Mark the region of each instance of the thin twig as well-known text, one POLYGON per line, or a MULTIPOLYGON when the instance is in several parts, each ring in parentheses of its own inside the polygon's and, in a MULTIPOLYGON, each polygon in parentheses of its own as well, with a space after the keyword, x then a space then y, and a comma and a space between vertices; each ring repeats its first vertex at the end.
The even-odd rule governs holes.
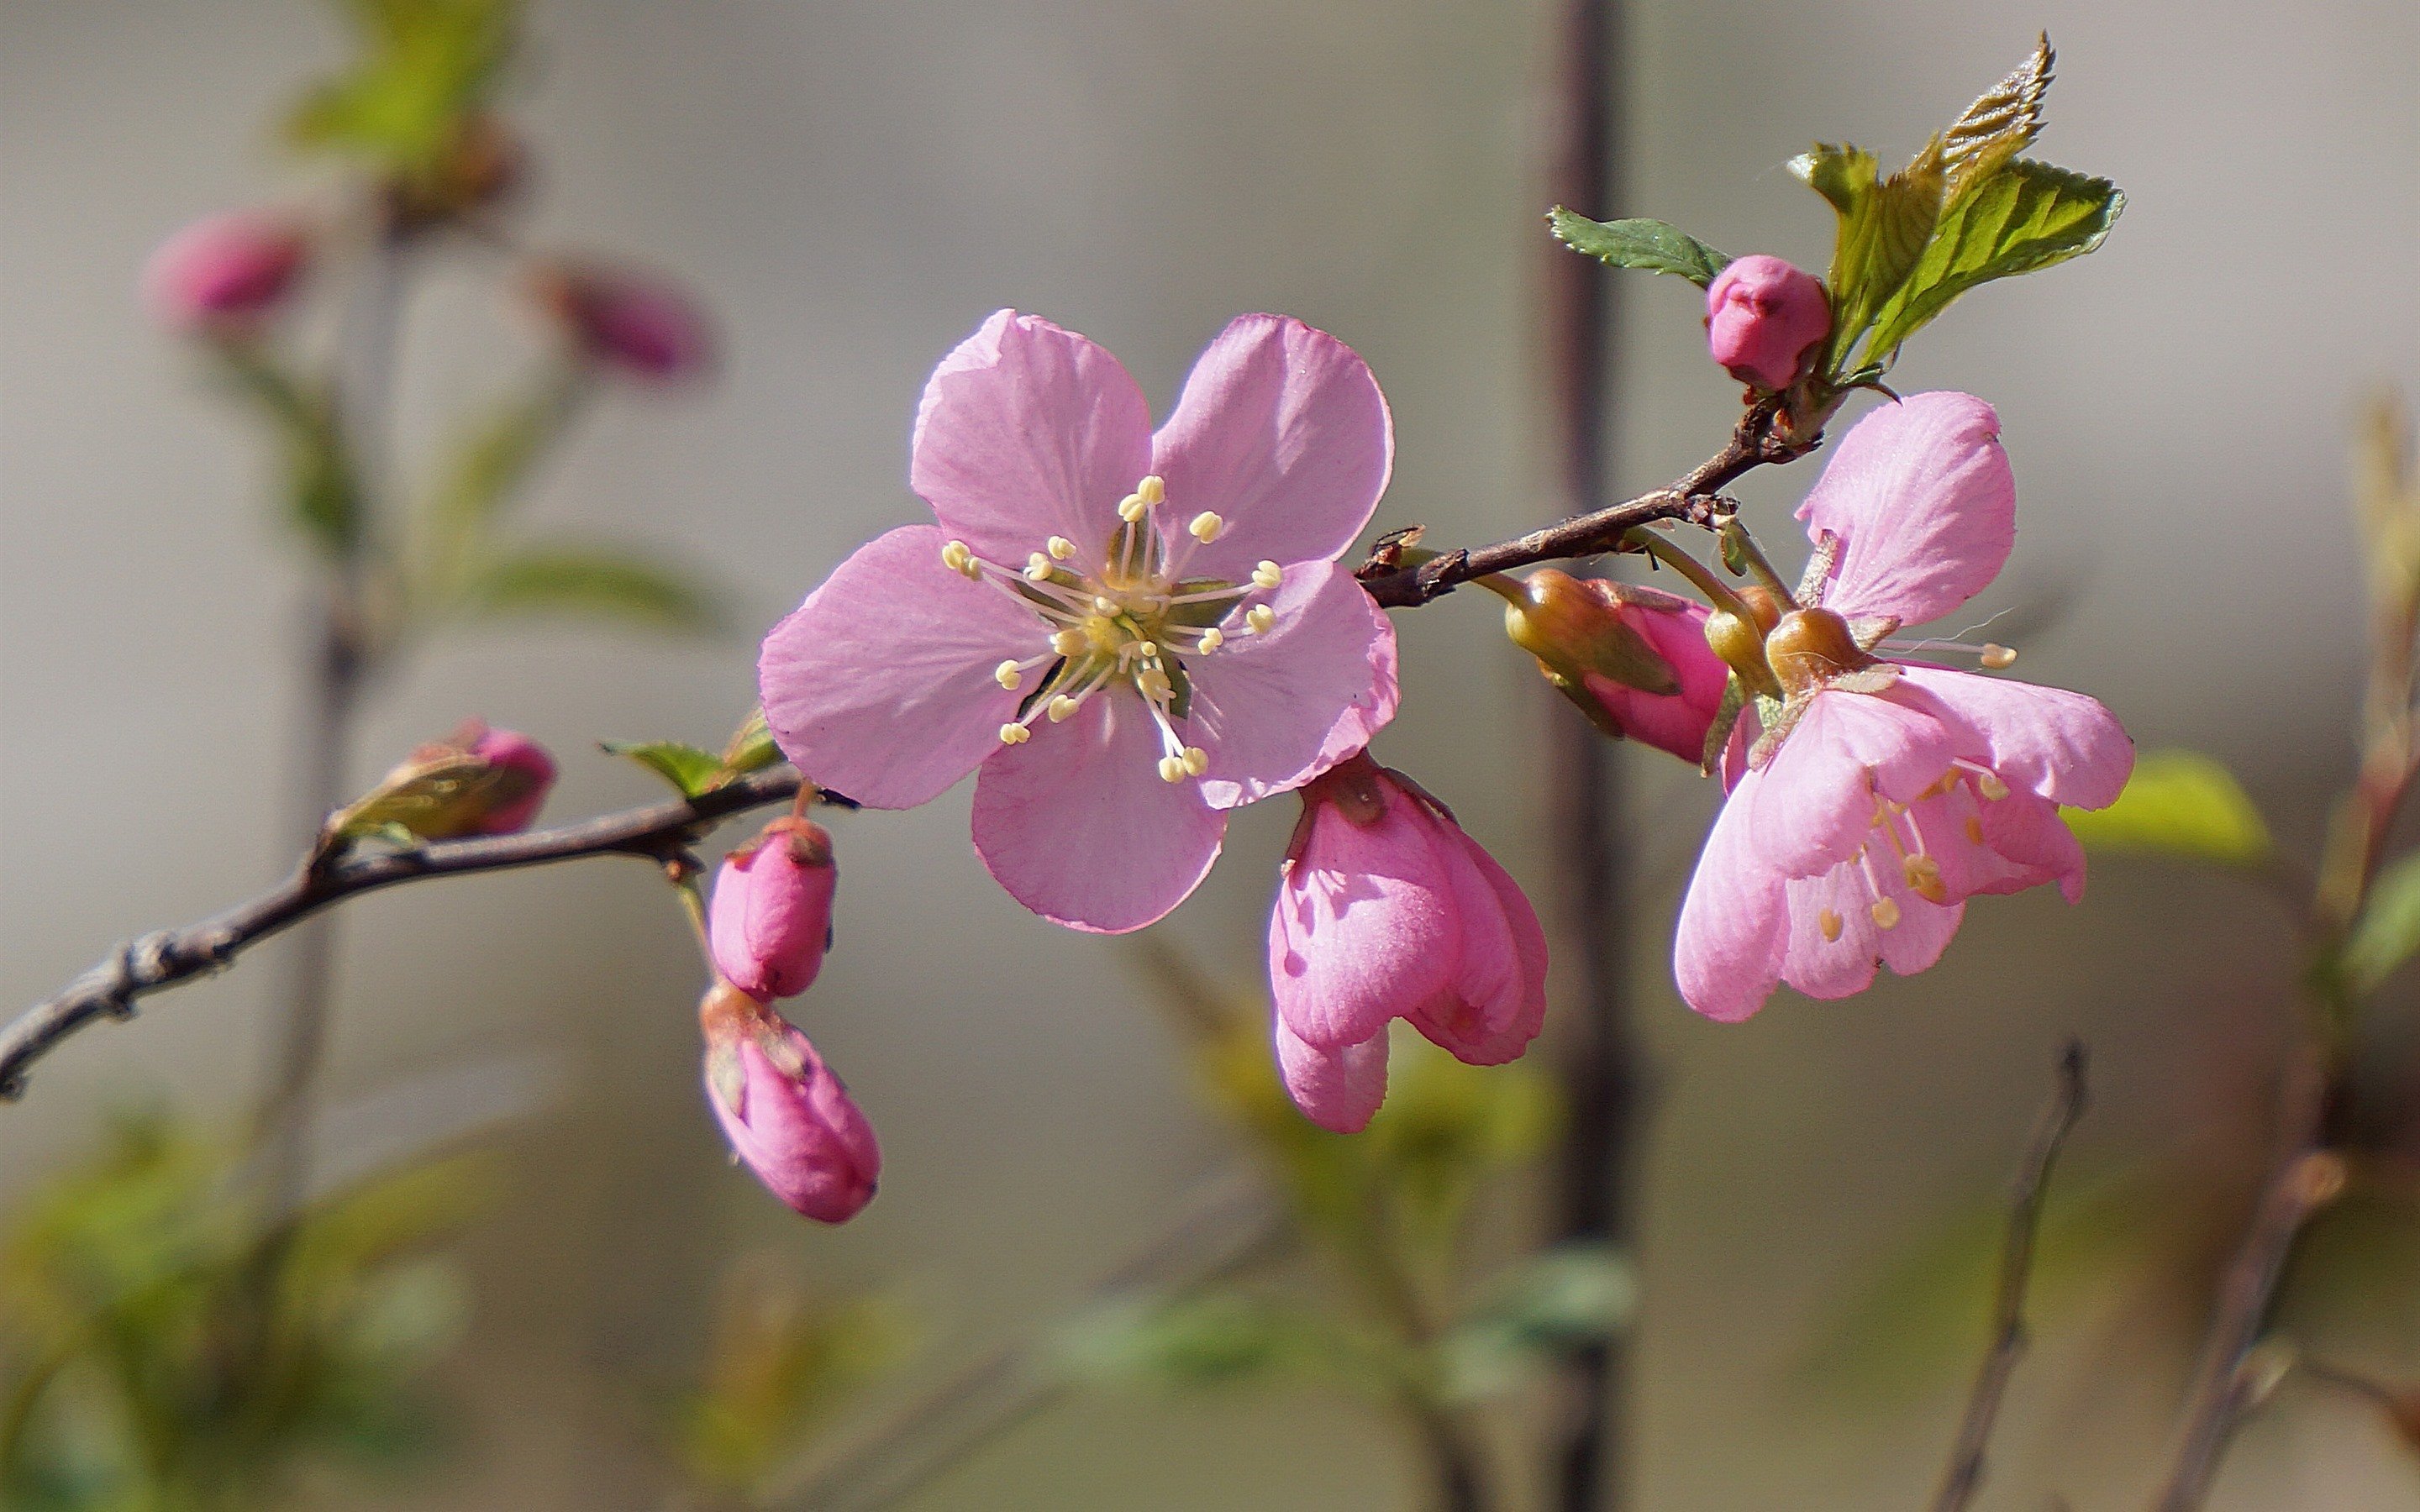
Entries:
POLYGON ((1932 1512, 1962 1512, 1982 1484, 1989 1444, 2009 1384, 2029 1344, 2024 1309, 2049 1176, 2065 1139, 2086 1108, 2086 1055, 2082 1041, 2071 1039, 2060 1053, 2057 1089, 2037 1120, 2028 1149, 2011 1194, 2008 1231, 1998 1279, 1992 1342, 1970 1394, 1962 1425, 1945 1478, 1931 1504, 1932 1512))
MULTIPOLYGON (((545 830, 492 838, 435 842, 411 850, 361 852, 315 868, 306 862, 275 888, 199 923, 153 933, 119 948, 53 998, 34 1006, 0 1033, 0 1097, 17 1098, 32 1063, 73 1032, 100 1019, 132 1017, 137 998, 224 965, 247 948, 346 898, 408 881, 528 867, 601 856, 636 856, 661 863, 692 844, 704 829, 732 814, 791 799, 799 788, 798 773, 785 766, 750 774, 693 799, 676 799, 545 830)), ((826 793, 826 800, 845 805, 848 800, 826 793)))

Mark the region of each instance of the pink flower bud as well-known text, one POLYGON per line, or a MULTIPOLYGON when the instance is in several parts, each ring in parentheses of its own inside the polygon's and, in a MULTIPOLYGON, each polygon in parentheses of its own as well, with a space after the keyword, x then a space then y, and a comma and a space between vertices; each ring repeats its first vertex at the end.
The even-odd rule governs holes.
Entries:
POLYGON ((671 381, 701 374, 712 364, 714 345, 709 321, 689 296, 668 283, 587 265, 551 262, 535 271, 532 292, 588 360, 647 380, 671 381))
POLYGON ((1519 581, 1516 594, 1508 593, 1507 630, 1513 641, 1535 656, 1545 676, 1609 736, 1637 739, 1696 764, 1724 696, 1728 669, 1708 644, 1704 629, 1710 611, 1687 600, 1650 589, 1601 579, 1578 579, 1546 567, 1519 581))
POLYGON ((302 273, 312 246, 307 232, 296 223, 267 212, 245 210, 217 214, 184 227, 161 246, 147 262, 142 280, 146 301, 157 320, 177 331, 240 331, 270 313, 285 298, 302 273))
POLYGON ((372 790, 330 818, 330 834, 357 837, 405 831, 421 841, 514 833, 533 820, 556 775, 553 762, 541 746, 517 732, 493 730, 473 717, 445 739, 418 746, 372 790))
POLYGON ((487 729, 470 744, 470 754, 487 763, 495 776, 486 795, 486 804, 473 821, 473 832, 488 836, 515 833, 526 828, 538 812, 556 776, 556 766, 549 752, 536 742, 516 731, 487 729))
POLYGON ((1378 767, 1363 753, 1349 759, 1302 790, 1304 810, 1285 861, 1267 941, 1280 1065, 1290 1092, 1308 1118, 1347 1134, 1364 1127, 1385 1096, 1387 1026, 1399 1017, 1466 1063, 1497 1064, 1517 1057, 1544 1024, 1546 947, 1544 932, 1521 889, 1435 799, 1401 774, 1378 767))
POLYGON ((771 822, 752 843, 728 854, 718 874, 709 906, 709 942, 716 968, 728 981, 760 1001, 800 995, 814 982, 830 944, 836 873, 830 836, 821 826, 801 818, 787 817, 771 822))
POLYGON ((836 1075, 830 1072, 803 1033, 730 983, 718 982, 701 1003, 700 1015, 706 1041, 705 1078, 712 1105, 735 1153, 774 1195, 800 1214, 826 1223, 842 1223, 862 1210, 876 1191, 881 1157, 874 1133, 836 1075))
POLYGON ((1784 389, 1795 379, 1811 348, 1830 332, 1831 314, 1822 282, 1782 259, 1762 254, 1737 258, 1727 266, 1708 290, 1707 323, 1713 358, 1738 380, 1769 390, 1784 389))

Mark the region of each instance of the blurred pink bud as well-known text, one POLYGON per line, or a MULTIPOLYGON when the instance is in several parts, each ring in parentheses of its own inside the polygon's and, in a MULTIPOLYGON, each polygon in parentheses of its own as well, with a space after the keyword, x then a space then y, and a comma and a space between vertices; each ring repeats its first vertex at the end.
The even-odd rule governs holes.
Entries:
POLYGON ((1770 390, 1785 389, 1797 376, 1809 349, 1830 333, 1831 315, 1823 285, 1818 279, 1778 257, 1754 254, 1730 263, 1708 289, 1707 321, 1712 355, 1734 378, 1770 390))
POLYGON ((531 285, 539 303, 556 319, 580 351, 592 362, 649 380, 670 381, 700 375, 712 364, 715 350, 710 325, 703 311, 682 291, 667 282, 588 265, 556 262, 539 266, 531 285))
POLYGON ((1288 853, 1267 938, 1280 1066, 1289 1091, 1307 1117, 1331 1130, 1350 1134, 1365 1126, 1385 1096, 1388 1024, 1398 1017, 1467 1064, 1496 1064, 1516 1058, 1544 1024, 1546 941, 1533 910, 1516 884, 1436 801, 1402 774, 1379 767, 1362 752, 1301 789, 1305 809, 1288 853))
POLYGON ((514 731, 488 729, 477 734, 469 745, 470 755, 486 763, 495 776, 487 791, 485 804, 473 822, 473 832, 484 835, 512 834, 526 828, 537 813, 556 776, 556 766, 549 752, 532 738, 514 731))
POLYGON ((158 321, 178 331, 240 330, 271 311, 288 293, 305 268, 311 246, 309 234, 299 224, 271 212, 241 210, 214 215, 184 227, 163 244, 148 260, 142 280, 145 299, 158 321))
POLYGON ((830 838, 821 826, 801 818, 786 817, 770 823, 753 843, 727 855, 718 874, 710 902, 709 938, 715 968, 732 984, 761 1001, 800 995, 814 982, 830 944, 836 875, 830 838))
POLYGON ((842 1223, 861 1211, 875 1194, 881 1158, 874 1133, 838 1078, 830 1072, 803 1033, 730 983, 718 982, 701 1003, 700 1015, 706 1041, 704 1076, 713 1107, 735 1153, 774 1195, 800 1214, 826 1223, 842 1223))
POLYGON ((473 717, 446 738, 417 747, 369 792, 330 817, 330 835, 362 837, 401 830, 422 841, 513 833, 526 827, 539 809, 556 775, 553 762, 541 746, 516 732, 490 729, 482 721, 473 717))

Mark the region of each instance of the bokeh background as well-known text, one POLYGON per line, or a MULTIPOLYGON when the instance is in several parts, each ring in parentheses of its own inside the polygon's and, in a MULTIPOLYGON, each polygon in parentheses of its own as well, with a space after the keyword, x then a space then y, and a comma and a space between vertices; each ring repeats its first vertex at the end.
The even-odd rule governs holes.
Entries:
MULTIPOLYGON (((752 638, 860 541, 918 513, 903 483, 913 400, 931 363, 997 305, 1032 309, 1104 341, 1164 407, 1198 347, 1237 310, 1281 309, 1338 333, 1367 356, 1394 406, 1400 459, 1380 526, 1424 522, 1445 542, 1499 537, 1552 510, 1535 302, 1545 260, 1542 149, 1554 30, 1548 7, 1419 0, 1229 0, 1222 4, 541 0, 519 101, 542 173, 534 236, 676 269, 717 310, 728 355, 718 385, 674 401, 600 406, 532 509, 668 551, 721 579, 744 636, 689 644, 554 627, 456 634, 374 696, 358 778, 472 712, 536 734, 565 758, 557 817, 653 797, 645 777, 590 750, 603 735, 719 740, 752 700, 752 638)), ((1637 0, 1623 7, 1621 201, 1725 248, 1824 262, 1831 217, 1780 165, 1817 134, 1905 154, 2049 27, 2062 56, 2042 155, 2118 180, 2131 203, 2105 249, 2071 268, 1983 290, 1923 337, 1893 382, 1977 391, 1999 406, 2024 502, 2018 555, 1978 613, 2019 609, 2026 674, 2103 697, 2147 747, 2190 743, 2226 757, 2299 847, 2346 764, 2360 668, 2346 446, 2355 400, 2381 380, 2420 388, 2420 12, 2405 0, 1790 5, 1637 0)), ((1171 1035, 1126 952, 1025 916, 971 858, 963 790, 916 813, 843 817, 840 944, 803 1014, 884 1136, 884 1194, 845 1230, 809 1230, 727 1165, 695 1087, 695 951, 645 868, 603 862, 384 894, 346 910, 333 1095, 480 1066, 542 1090, 510 1135, 510 1196, 472 1241, 479 1312, 461 1378, 483 1408, 470 1454, 415 1505, 639 1507, 631 1418, 693 1347, 713 1277, 733 1252, 763 1247, 840 1288, 906 1278, 932 1320, 928 1376, 1065 1304, 1231 1155, 1191 1099, 1171 1035)), ((262 123, 340 39, 304 0, 16 0, 0 9, 0 799, 7 1005, 44 995, 121 937, 218 908, 282 872, 280 779, 304 606, 297 563, 268 514, 268 463, 133 300, 142 258, 194 215, 292 191, 300 180, 262 123)), ((1839 1318, 1945 1215, 1991 1201, 2068 1031, 2091 1042, 2098 1090, 2078 1168, 2204 1169, 2257 1140, 2262 1059, 2290 973, 2282 924, 2226 883, 2113 862, 2074 911, 2044 893, 1979 904, 1941 968, 1839 1005, 1782 996, 1745 1028, 1697 1022, 1670 990, 1661 949, 1713 793, 1692 774, 1634 759, 1629 850, 1643 886, 1637 1011, 1656 1054, 1636 1410, 1638 1505, 1662 1509, 1911 1505, 1934 1478, 1971 1354, 1877 1364, 1839 1342, 1839 1318)), ((1417 1494, 1383 1422, 1320 1395, 1180 1401, 1091 1394, 1042 1413, 913 1496, 913 1508, 1394 1506, 1417 1494)), ((1998 1504, 2125 1505, 2156 1473, 2183 1366, 2153 1300, 2078 1284, 2017 1386, 1995 1464, 1998 1504)), ((1531 756, 1559 710, 1500 636, 1493 600, 1466 594, 1400 619, 1410 699, 1379 753, 1437 791, 1516 873, 1540 882, 1550 827, 1531 756)), ((256 1083, 268 951, 61 1050, 0 1121, 0 1206, 88 1144, 105 1110, 151 1094, 233 1116, 256 1083)), ((1617 481, 1649 487, 1714 448, 1737 392, 1705 359, 1691 289, 1638 275, 1621 287, 1617 481)), ((2222 1507, 2420 1507, 2420 1466, 2354 1406, 2306 1396, 2251 1428, 2217 1498, 2222 1507)), ((438 424, 432 395, 477 389, 526 349, 469 277, 410 312, 403 435, 438 424)), ((1290 805, 1238 822, 1223 866, 1167 932, 1248 976, 1290 805)), ((1812 463, 1742 490, 1777 541, 1812 463)))

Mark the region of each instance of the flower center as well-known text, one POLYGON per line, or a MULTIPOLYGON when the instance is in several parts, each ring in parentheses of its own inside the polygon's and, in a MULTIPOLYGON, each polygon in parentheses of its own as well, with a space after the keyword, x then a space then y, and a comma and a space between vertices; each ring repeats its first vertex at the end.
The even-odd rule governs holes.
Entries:
MULTIPOLYGON (((1988 803, 2006 798, 2010 791, 1997 774, 1976 763, 1959 759, 1912 803, 1898 803, 1875 794, 1869 837, 1854 859, 1856 879, 1862 882, 1869 915, 1878 930, 1888 932, 1901 922, 1902 909, 1883 879, 1885 869, 1898 874, 1907 890, 1937 905, 1951 902, 1939 860, 1930 853, 1923 831, 1913 810, 1929 800, 1948 795, 1963 784, 1971 787, 1978 802, 1988 803)), ((1830 907, 1819 910, 1817 924, 1826 943, 1838 943, 1844 935, 1845 920, 1830 907)), ((1969 843, 1979 847, 1986 841, 1979 818, 1970 812, 1962 825, 1963 837, 1969 843)))
POLYGON ((964 541, 951 540, 941 551, 943 563, 972 580, 989 582, 1034 612, 1041 641, 1035 655, 1001 661, 993 675, 1002 688, 1028 691, 1016 719, 1001 726, 1002 744, 1023 744, 1037 720, 1063 721, 1094 696, 1125 688, 1138 696, 1158 727, 1163 751, 1156 769, 1170 783, 1204 775, 1209 755, 1179 733, 1190 712, 1191 689, 1187 662, 1219 651, 1239 613, 1242 633, 1268 634, 1278 620, 1272 604, 1245 601, 1275 592, 1283 575, 1276 562, 1260 562, 1248 583, 1183 576, 1194 546, 1217 540, 1226 527, 1218 514, 1200 512, 1173 542, 1163 534, 1156 509, 1167 501, 1163 479, 1148 474, 1118 506, 1120 521, 1095 560, 1064 536, 1051 536, 1016 569, 978 557, 964 541))

